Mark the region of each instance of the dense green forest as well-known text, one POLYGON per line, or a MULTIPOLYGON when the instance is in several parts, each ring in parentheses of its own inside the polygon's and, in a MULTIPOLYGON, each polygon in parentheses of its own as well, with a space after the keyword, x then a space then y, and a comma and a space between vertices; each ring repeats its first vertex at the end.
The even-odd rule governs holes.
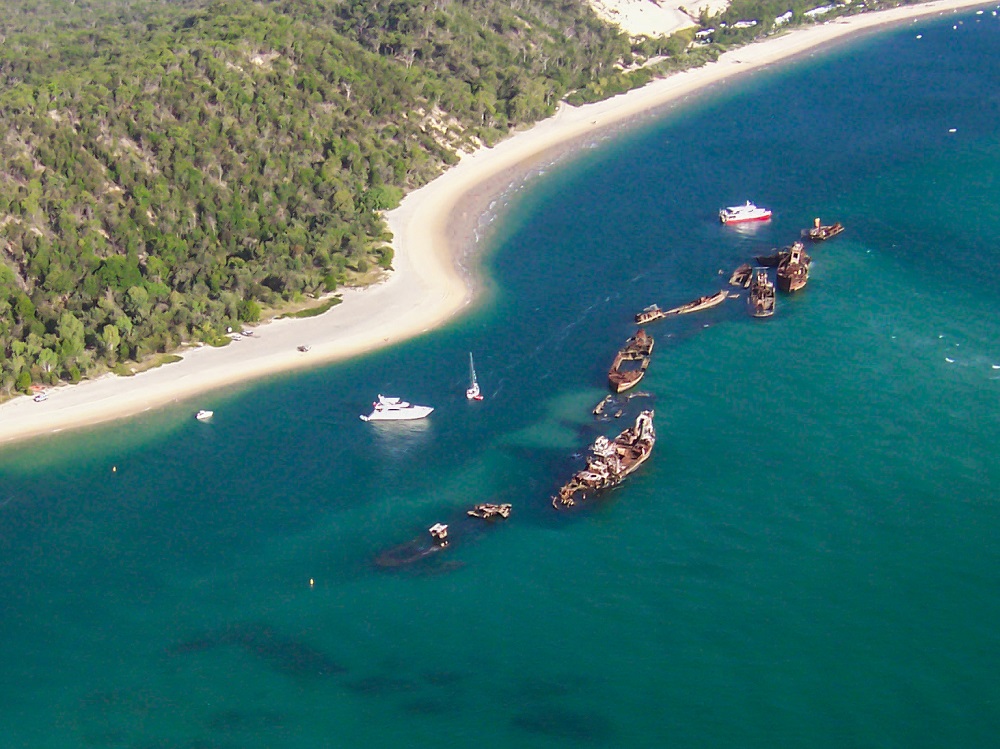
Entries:
MULTIPOLYGON (((392 252, 381 212, 396 205, 405 192, 432 179, 463 150, 499 140, 515 128, 550 115, 563 98, 576 102, 601 98, 643 83, 659 71, 701 63, 717 55, 727 40, 693 47, 694 28, 665 39, 634 40, 599 21, 581 0, 78 0, 6 0, 0 27, 0 395, 27 389, 32 382, 70 381, 169 351, 188 341, 225 342, 222 331, 353 283, 364 283, 392 264, 392 252)), ((772 23, 751 30, 755 36, 773 29, 774 8, 809 9, 814 3, 738 0, 721 16, 702 19, 703 26, 766 11, 772 23)))

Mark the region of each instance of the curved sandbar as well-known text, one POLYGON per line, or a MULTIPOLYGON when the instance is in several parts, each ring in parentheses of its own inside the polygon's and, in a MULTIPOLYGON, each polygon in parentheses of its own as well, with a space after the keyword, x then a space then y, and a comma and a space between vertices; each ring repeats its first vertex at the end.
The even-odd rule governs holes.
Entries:
POLYGON ((46 402, 36 403, 24 396, 0 405, 0 443, 125 417, 189 398, 203 392, 271 374, 351 357, 415 336, 452 318, 471 301, 472 291, 457 270, 455 258, 468 247, 476 224, 491 199, 499 195, 512 181, 522 178, 538 161, 575 142, 692 93, 701 88, 774 63, 863 30, 950 11, 992 5, 981 0, 936 0, 928 3, 853 16, 803 28, 728 52, 704 67, 676 74, 608 100, 577 108, 562 106, 556 115, 490 148, 479 149, 429 184, 407 196, 387 217, 394 237, 394 270, 386 280, 367 289, 344 289, 343 303, 316 318, 276 320, 257 327, 254 335, 220 349, 201 347, 178 352, 183 360, 127 378, 110 375, 76 385, 54 388, 46 402), (312 347, 306 354, 296 350, 303 343, 312 347))

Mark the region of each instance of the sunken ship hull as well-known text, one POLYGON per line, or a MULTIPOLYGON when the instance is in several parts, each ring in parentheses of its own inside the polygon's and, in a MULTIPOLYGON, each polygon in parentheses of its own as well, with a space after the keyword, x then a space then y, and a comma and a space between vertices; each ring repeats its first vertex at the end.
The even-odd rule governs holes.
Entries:
POLYGON ((777 284, 779 289, 786 293, 798 291, 806 285, 809 277, 809 266, 811 259, 804 251, 804 247, 801 242, 795 242, 790 249, 788 257, 782 261, 777 270, 777 284))
POLYGON ((815 218, 814 226, 801 232, 803 238, 807 238, 813 241, 824 241, 838 235, 844 231, 844 226, 839 222, 829 225, 822 225, 819 218, 815 218))
POLYGON ((648 367, 654 343, 654 339, 643 330, 639 329, 634 336, 628 339, 625 345, 617 354, 609 371, 608 380, 610 388, 616 393, 620 393, 635 386, 643 378, 648 367))
POLYGON ((585 468, 576 472, 552 499, 553 508, 560 509, 572 507, 588 497, 618 485, 629 475, 636 471, 649 457, 655 444, 656 435, 653 425, 653 410, 644 410, 638 416, 635 423, 611 441, 601 435, 591 447, 585 468))
POLYGON ((774 314, 776 301, 775 285, 768 278, 766 269, 758 268, 753 277, 748 296, 748 310, 753 317, 761 318, 768 317, 774 314))

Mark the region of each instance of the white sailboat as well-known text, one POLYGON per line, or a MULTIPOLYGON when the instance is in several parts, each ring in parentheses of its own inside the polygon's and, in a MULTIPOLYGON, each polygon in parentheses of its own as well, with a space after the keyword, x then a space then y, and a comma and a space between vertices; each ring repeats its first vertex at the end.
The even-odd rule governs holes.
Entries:
POLYGON ((480 401, 484 399, 480 391, 474 367, 473 356, 471 351, 469 355, 470 363, 470 386, 466 391, 466 399, 480 401))

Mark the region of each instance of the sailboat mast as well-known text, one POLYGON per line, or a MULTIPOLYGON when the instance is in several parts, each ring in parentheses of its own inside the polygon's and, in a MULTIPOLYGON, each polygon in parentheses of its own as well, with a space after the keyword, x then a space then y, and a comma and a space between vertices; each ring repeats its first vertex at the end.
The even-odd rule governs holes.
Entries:
POLYGON ((470 365, 470 380, 472 385, 476 385, 476 375, 473 360, 473 356, 472 352, 469 353, 470 365))

